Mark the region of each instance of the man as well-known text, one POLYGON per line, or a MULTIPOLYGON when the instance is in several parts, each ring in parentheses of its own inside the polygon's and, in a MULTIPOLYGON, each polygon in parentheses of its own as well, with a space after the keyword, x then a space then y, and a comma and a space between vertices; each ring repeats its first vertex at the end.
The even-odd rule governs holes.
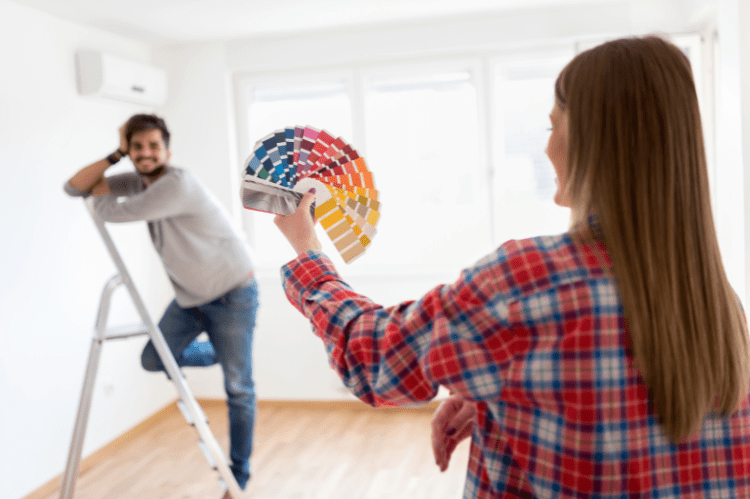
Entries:
MULTIPOLYGON (((220 363, 224 373, 229 416, 231 469, 240 487, 244 489, 250 476, 249 458, 251 454, 256 406, 251 366, 252 340, 258 302, 257 287, 252 271, 252 261, 245 244, 233 229, 227 216, 218 203, 191 173, 170 165, 169 132, 163 119, 156 116, 139 114, 132 117, 120 129, 120 147, 107 157, 81 169, 64 186, 70 196, 96 196, 93 207, 105 222, 146 221, 153 242, 175 291, 175 296, 158 324, 179 366, 205 366, 220 363), (128 155, 137 171, 104 177, 104 171, 128 155), (211 342, 197 342, 196 337, 205 330, 211 342)), ((150 340, 142 353, 142 365, 147 371, 159 371, 165 368, 150 340)))

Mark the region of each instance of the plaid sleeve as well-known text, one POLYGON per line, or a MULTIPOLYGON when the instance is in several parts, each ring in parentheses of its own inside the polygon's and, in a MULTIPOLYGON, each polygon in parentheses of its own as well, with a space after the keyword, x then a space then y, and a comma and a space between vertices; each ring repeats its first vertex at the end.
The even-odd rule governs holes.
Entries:
POLYGON ((311 321, 315 334, 324 341, 331 364, 349 389, 362 400, 372 405, 407 405, 427 401, 434 397, 440 384, 467 398, 478 400, 499 397, 502 387, 499 371, 512 358, 516 345, 508 329, 502 326, 504 310, 502 295, 493 291, 497 280, 489 257, 472 268, 465 270, 454 284, 436 287, 419 300, 385 308, 356 293, 341 279, 330 260, 320 252, 308 251, 282 268, 282 278, 287 296, 291 303, 311 321))

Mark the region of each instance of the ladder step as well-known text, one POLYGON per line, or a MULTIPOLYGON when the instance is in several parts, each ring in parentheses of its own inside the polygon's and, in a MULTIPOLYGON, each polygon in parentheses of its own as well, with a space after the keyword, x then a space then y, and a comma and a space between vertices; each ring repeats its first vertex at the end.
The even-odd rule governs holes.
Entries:
POLYGON ((203 441, 204 440, 198 440, 198 444, 202 451, 205 457, 212 469, 217 470, 217 467, 215 462, 208 449, 203 441))
POLYGON ((143 323, 138 325, 133 325, 115 326, 106 328, 102 337, 106 340, 120 339, 124 339, 149 334, 149 331, 143 323))

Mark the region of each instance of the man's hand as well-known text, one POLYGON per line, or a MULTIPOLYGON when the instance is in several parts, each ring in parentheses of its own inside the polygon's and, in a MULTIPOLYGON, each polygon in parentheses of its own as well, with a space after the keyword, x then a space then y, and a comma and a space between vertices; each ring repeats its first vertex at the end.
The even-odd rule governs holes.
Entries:
POLYGON ((431 425, 432 443, 433 452, 436 463, 442 472, 447 469, 452 454, 459 443, 470 436, 473 430, 476 412, 476 403, 462 399, 456 396, 451 396, 440 403, 433 416, 431 425))
POLYGON ((125 134, 125 130, 128 122, 126 122, 119 128, 120 144, 118 150, 121 151, 125 152, 127 155, 129 147, 127 139, 125 134))
POLYGON ((315 221, 310 214, 310 208, 315 199, 314 189, 304 195, 297 208, 295 213, 286 216, 278 215, 274 218, 274 222, 290 243, 298 255, 312 249, 323 249, 314 230, 314 225, 315 221))

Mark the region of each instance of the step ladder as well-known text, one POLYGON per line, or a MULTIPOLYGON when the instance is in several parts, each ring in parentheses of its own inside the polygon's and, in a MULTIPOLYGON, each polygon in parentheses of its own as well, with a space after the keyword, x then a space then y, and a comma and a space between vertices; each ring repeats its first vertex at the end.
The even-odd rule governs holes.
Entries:
POLYGON ((102 292, 77 416, 68 458, 60 491, 60 499, 72 499, 79 470, 82 449, 102 346, 105 341, 128 338, 148 334, 180 396, 177 405, 185 418, 196 430, 199 436, 198 444, 210 465, 219 475, 218 480, 223 491, 228 491, 232 499, 243 499, 243 494, 232 473, 225 455, 218 442, 209 428, 207 418, 193 395, 160 330, 152 321, 136 288, 102 220, 96 213, 93 207, 93 198, 89 197, 85 202, 117 270, 117 274, 108 280, 102 292), (120 285, 125 285, 142 321, 139 326, 107 328, 107 321, 111 296, 120 285))

